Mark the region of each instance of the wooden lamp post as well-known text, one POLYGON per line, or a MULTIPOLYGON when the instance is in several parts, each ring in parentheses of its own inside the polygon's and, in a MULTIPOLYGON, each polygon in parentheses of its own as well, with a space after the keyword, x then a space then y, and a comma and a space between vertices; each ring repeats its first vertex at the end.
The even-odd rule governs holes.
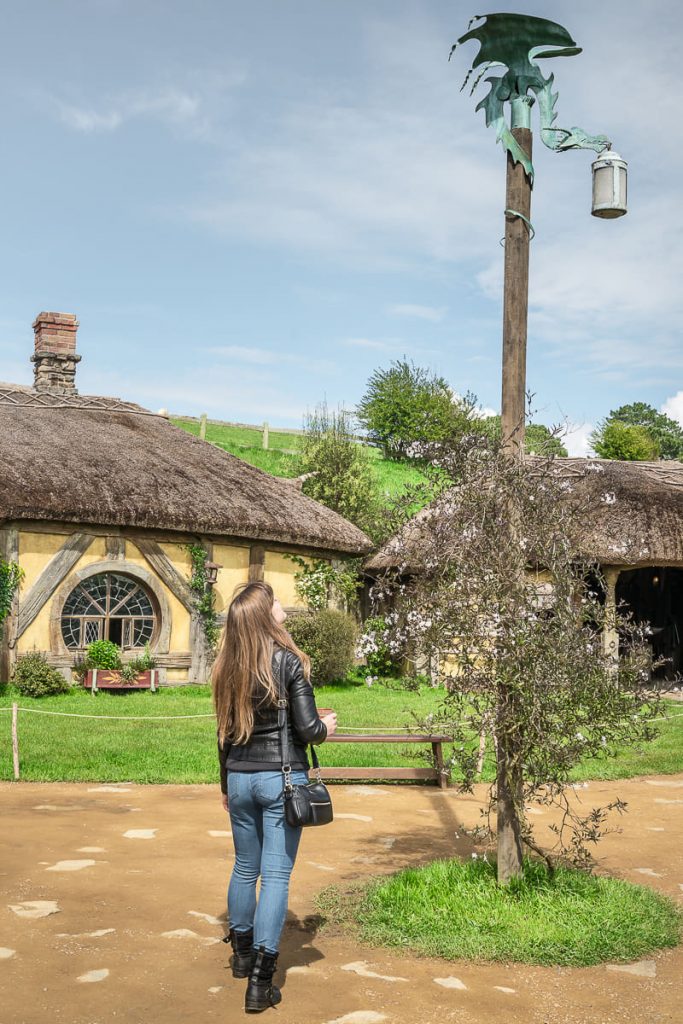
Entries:
MULTIPOLYGON (((626 162, 611 151, 611 142, 605 135, 589 136, 580 128, 563 129, 555 126, 557 93, 552 92, 554 76, 545 77, 535 60, 581 53, 566 29, 553 22, 531 16, 503 13, 475 17, 450 52, 472 39, 481 44, 463 85, 463 89, 473 75, 471 94, 489 69, 501 72, 485 78, 491 89, 476 107, 485 111, 487 126, 495 127, 497 139, 507 152, 502 369, 501 429, 503 451, 511 458, 522 459, 524 452, 529 261, 529 244, 534 232, 531 222, 531 197, 533 182, 531 109, 538 102, 541 141, 557 152, 573 149, 593 149, 598 155, 593 165, 593 215, 609 219, 626 214, 626 162)), ((498 720, 496 799, 497 803, 498 881, 504 885, 522 872, 523 780, 510 736, 515 736, 514 695, 501 685, 498 720)), ((514 544, 519 528, 514 509, 510 509, 510 543, 514 544)))

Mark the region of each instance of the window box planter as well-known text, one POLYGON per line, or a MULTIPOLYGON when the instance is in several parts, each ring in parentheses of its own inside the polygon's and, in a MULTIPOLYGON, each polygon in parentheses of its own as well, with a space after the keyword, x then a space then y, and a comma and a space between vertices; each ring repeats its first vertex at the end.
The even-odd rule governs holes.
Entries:
POLYGON ((125 691, 139 689, 148 689, 152 692, 156 691, 158 684, 157 679, 158 669, 150 669, 139 673, 134 682, 127 682, 121 679, 121 674, 118 670, 100 669, 92 669, 87 672, 84 678, 84 686, 90 689, 93 694, 101 690, 108 690, 125 691))

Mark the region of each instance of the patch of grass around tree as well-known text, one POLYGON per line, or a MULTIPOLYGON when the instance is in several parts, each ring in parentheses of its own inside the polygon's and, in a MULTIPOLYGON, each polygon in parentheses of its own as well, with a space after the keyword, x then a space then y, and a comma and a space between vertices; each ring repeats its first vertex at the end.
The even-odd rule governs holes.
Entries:
POLYGON ((519 962, 544 965, 587 966, 607 961, 629 962, 657 949, 676 946, 681 938, 682 913, 671 900, 643 886, 560 867, 551 878, 544 864, 525 861, 523 878, 506 888, 497 885, 494 865, 480 859, 475 861, 441 860, 346 890, 331 885, 317 896, 318 908, 334 926, 340 925, 368 944, 398 947, 415 954, 448 959, 519 962))

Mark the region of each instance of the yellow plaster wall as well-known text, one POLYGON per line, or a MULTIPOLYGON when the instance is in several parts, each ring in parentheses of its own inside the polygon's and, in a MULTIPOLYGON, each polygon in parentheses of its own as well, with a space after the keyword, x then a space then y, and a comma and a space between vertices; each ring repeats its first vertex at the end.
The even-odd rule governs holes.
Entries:
POLYGON ((188 670, 185 668, 175 668, 177 669, 168 668, 166 674, 167 683, 186 683, 188 679, 188 670))
POLYGON ((267 551, 265 557, 264 578, 273 588, 275 595, 283 606, 293 608, 306 608, 306 604, 298 595, 295 588, 295 574, 299 568, 296 564, 279 552, 267 551))
MULTIPOLYGON (((63 545, 67 538, 66 534, 46 534, 21 531, 19 537, 19 562, 27 573, 20 594, 20 599, 25 596, 54 555, 63 545)), ((51 651, 50 628, 50 618, 52 601, 48 600, 39 613, 17 642, 17 649, 20 654, 35 649, 46 651, 51 651)), ((83 554, 72 571, 82 568, 106 558, 106 549, 104 537, 95 537, 87 551, 83 554)))
MULTIPOLYGON (((21 594, 26 595, 55 554, 60 550, 68 538, 68 534, 50 534, 26 531, 19 531, 19 562, 25 572, 25 578, 21 590, 21 594)), ((80 558, 75 568, 80 568, 106 558, 106 549, 104 537, 94 537, 89 548, 80 558)))
MULTIPOLYGON (((190 614, 181 603, 157 576, 157 582, 163 591, 167 600, 171 618, 171 628, 169 652, 186 652, 190 650, 190 614)), ((186 553, 182 551, 182 545, 160 545, 183 577, 187 578, 190 570, 184 565, 183 558, 186 553)), ((150 565, 133 542, 127 540, 125 546, 125 558, 128 563, 138 566, 148 571, 152 571, 150 565)))
POLYGON ((249 577, 249 547, 214 543, 213 548, 213 561, 222 566, 218 573, 217 582, 214 587, 215 607, 218 614, 224 611, 230 603, 235 587, 239 584, 247 582, 249 577))

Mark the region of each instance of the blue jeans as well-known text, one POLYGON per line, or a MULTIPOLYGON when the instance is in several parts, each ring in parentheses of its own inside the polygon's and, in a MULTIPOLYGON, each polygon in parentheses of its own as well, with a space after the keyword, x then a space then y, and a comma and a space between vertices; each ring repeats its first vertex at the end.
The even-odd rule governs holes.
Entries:
MULTIPOLYGON (((231 928, 238 932, 254 931, 254 948, 265 947, 267 952, 277 953, 287 911, 289 881, 295 862, 302 829, 289 826, 284 818, 283 777, 282 771, 228 772, 228 795, 235 853, 235 863, 228 890, 228 915, 231 928), (260 875, 262 881, 257 905, 256 884, 260 875)), ((293 771, 292 783, 305 784, 309 779, 304 771, 293 771)))

